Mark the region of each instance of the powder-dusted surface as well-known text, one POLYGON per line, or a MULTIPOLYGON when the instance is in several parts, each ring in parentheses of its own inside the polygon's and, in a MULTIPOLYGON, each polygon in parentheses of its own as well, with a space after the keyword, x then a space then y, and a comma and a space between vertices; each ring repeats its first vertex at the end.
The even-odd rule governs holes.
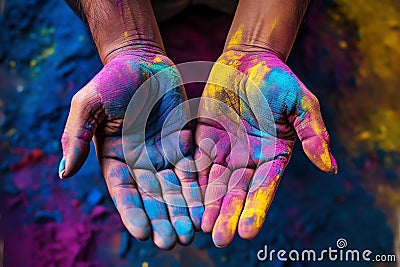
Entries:
MULTIPOLYGON (((7 0, 0 16, 0 180, 1 233, 4 243, 4 266, 265 266, 318 266, 317 263, 284 263, 276 261, 271 264, 257 262, 256 254, 266 243, 270 249, 313 248, 320 250, 335 245, 337 238, 346 238, 351 248, 370 249, 375 253, 388 254, 394 252, 395 240, 399 240, 399 178, 400 166, 398 85, 400 81, 399 68, 400 5, 398 1, 314 1, 288 62, 293 71, 320 100, 323 115, 331 136, 331 145, 339 166, 339 174, 335 176, 324 174, 316 169, 308 160, 297 143, 261 232, 254 240, 246 241, 236 237, 231 245, 222 249, 215 248, 209 235, 197 233, 192 245, 165 252, 156 248, 151 241, 139 242, 130 237, 123 227, 106 189, 95 155, 91 153, 82 170, 70 180, 60 181, 57 174, 58 162, 61 157, 60 139, 72 95, 98 72, 101 66, 89 36, 83 25, 62 1, 7 0)), ((160 25, 169 57, 177 63, 193 60, 214 60, 219 56, 230 21, 228 16, 203 8, 194 8, 160 25)), ((188 89, 188 96, 201 95, 201 85, 195 84, 188 89)), ((373 266, 372 262, 353 262, 345 266, 373 266)), ((327 261, 323 266, 339 266, 327 261)))

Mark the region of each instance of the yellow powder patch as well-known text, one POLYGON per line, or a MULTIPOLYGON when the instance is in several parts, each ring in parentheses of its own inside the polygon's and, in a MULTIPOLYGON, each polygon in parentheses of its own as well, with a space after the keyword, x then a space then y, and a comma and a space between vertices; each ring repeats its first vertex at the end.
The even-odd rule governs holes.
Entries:
POLYGON ((384 148, 387 151, 400 151, 400 125, 399 123, 400 119, 400 115, 398 110, 385 107, 381 107, 381 109, 368 115, 370 124, 368 128, 374 134, 366 134, 366 130, 362 132, 358 135, 364 137, 364 139, 368 144, 368 148, 372 150, 376 148, 375 146, 375 142, 379 143, 380 147, 384 148))
POLYGON ((358 30, 353 33, 357 35, 356 48, 357 71, 355 75, 355 88, 347 88, 351 93, 351 97, 342 98, 339 103, 339 125, 343 131, 336 131, 344 145, 347 157, 364 157, 378 148, 384 150, 383 163, 377 163, 363 170, 362 185, 375 196, 376 204, 387 214, 387 221, 395 235, 394 248, 400 248, 399 212, 400 202, 400 192, 398 183, 384 179, 386 166, 398 171, 395 160, 390 153, 400 153, 400 106, 398 102, 400 91, 398 87, 400 83, 400 26, 400 1, 396 0, 366 1, 362 0, 336 0, 340 10, 332 16, 333 23, 342 20, 344 16, 355 25, 358 30))
POLYGON ((301 105, 303 110, 307 110, 308 112, 311 116, 312 127, 316 135, 321 135, 322 132, 326 130, 325 128, 321 128, 321 125, 319 124, 319 120, 314 117, 313 114, 319 114, 320 112, 319 108, 318 111, 316 106, 311 105, 311 101, 308 98, 308 96, 304 96, 302 100, 301 101, 301 105))
POLYGON ((270 37, 277 24, 278 21, 277 18, 275 18, 273 23, 272 24, 270 29, 268 33, 267 34, 267 39, 270 37))
POLYGON ((14 135, 15 135, 16 131, 16 130, 17 129, 13 128, 11 129, 7 132, 7 136, 10 137, 14 135))
POLYGON ((162 59, 159 57, 155 57, 153 61, 153 62, 158 64, 162 62, 162 59))
POLYGON ((211 71, 208 81, 209 86, 207 88, 204 95, 210 97, 216 98, 226 103, 223 99, 219 99, 218 94, 225 90, 223 88, 231 88, 235 91, 235 77, 240 76, 240 73, 234 68, 225 64, 219 63, 215 64, 211 71))
POLYGON ((323 152, 320 156, 320 158, 323 164, 329 168, 332 167, 332 163, 329 152, 328 148, 326 144, 326 143, 323 144, 324 148, 323 152))
POLYGON ((228 49, 230 46, 234 46, 240 44, 242 42, 243 30, 244 25, 240 25, 238 30, 234 33, 230 40, 228 44, 228 49))
POLYGON ((240 60, 242 59, 245 54, 243 53, 230 50, 230 51, 225 52, 223 56, 218 60, 218 63, 223 64, 225 64, 236 69, 240 66, 241 62, 240 60))
MULTIPOLYGON (((304 96, 301 102, 302 108, 303 110, 307 110, 310 116, 311 120, 310 119, 312 129, 316 136, 320 136, 322 139, 322 135, 327 129, 322 125, 321 126, 320 120, 316 118, 315 114, 319 114, 320 112, 319 107, 311 105, 311 101, 309 100, 307 96, 304 96)), ((305 151, 307 155, 313 157, 316 163, 321 163, 322 161, 323 166, 318 166, 319 168, 326 169, 325 167, 330 168, 332 167, 332 162, 330 156, 328 145, 324 141, 321 147, 314 151, 305 151)))
POLYGON ((367 140, 371 138, 371 135, 369 131, 365 131, 361 132, 358 136, 358 139, 361 140, 367 140))
MULTIPOLYGON (((400 83, 400 47, 400 1, 388 0, 375 1, 353 0, 337 0, 341 13, 356 24, 359 38, 356 44, 357 52, 360 56, 356 77, 356 88, 362 88, 362 90, 354 90, 354 97, 350 99, 343 99, 340 107, 346 119, 341 120, 347 129, 351 129, 358 142, 355 142, 348 137, 348 132, 340 138, 345 142, 348 154, 352 156, 357 156, 361 153, 375 150, 377 145, 385 151, 400 151, 400 108, 398 101, 400 94, 398 87, 400 83)), ((334 14, 330 16, 336 21, 340 19, 340 15, 334 14)), ((339 43, 340 47, 344 49, 344 45, 339 43)))
POLYGON ((43 50, 41 54, 39 55, 38 59, 41 60, 46 58, 54 54, 55 50, 55 49, 54 45, 51 46, 43 50))
POLYGON ((237 222, 239 217, 242 210, 243 205, 242 200, 237 198, 233 198, 230 207, 235 207, 235 208, 234 212, 229 214, 225 213, 221 213, 218 218, 215 225, 220 226, 213 231, 214 232, 223 232, 226 237, 228 235, 233 236, 236 230, 237 222))
POLYGON ((266 75, 270 70, 270 68, 266 65, 265 61, 262 61, 248 69, 248 77, 255 85, 259 87, 264 79, 266 75))
POLYGON ((34 59, 30 61, 30 66, 31 68, 36 66, 37 63, 36 60, 35 61, 34 59))
POLYGON ((206 88, 204 96, 212 99, 213 101, 209 99, 204 99, 202 103, 203 103, 205 109, 208 116, 210 116, 221 123, 225 123, 228 121, 238 124, 240 119, 238 115, 240 104, 240 99, 238 95, 224 87, 214 84, 208 84, 206 88))
POLYGON ((234 220, 238 218, 242 210, 243 206, 243 200, 242 200, 238 198, 233 198, 231 202, 230 208, 233 207, 235 207, 233 214, 221 214, 221 217, 224 222, 226 220, 230 223, 228 224, 232 224, 234 220))
MULTIPOLYGON (((261 94, 261 87, 262 87, 265 80, 265 78, 270 69, 267 65, 265 61, 260 61, 258 64, 256 60, 254 67, 253 66, 249 68, 247 73, 249 81, 246 88, 248 96, 249 95, 257 95, 261 94)), ((240 111, 241 111, 245 111, 249 108, 245 106, 245 101, 241 101, 240 104, 240 111)), ((240 116, 241 115, 245 115, 241 112, 240 116)))
POLYGON ((346 49, 348 47, 347 42, 342 40, 342 41, 339 42, 339 47, 342 49, 346 49))
POLYGON ((218 101, 209 101, 205 100, 203 101, 204 109, 211 113, 210 115, 215 116, 215 119, 220 118, 229 118, 230 121, 238 123, 240 118, 239 118, 238 114, 242 107, 239 95, 240 86, 243 86, 242 82, 245 76, 237 69, 240 64, 240 60, 244 54, 231 51, 224 53, 224 54, 213 67, 209 77, 207 85, 202 96, 213 99, 218 101), (219 104, 215 103, 219 102, 219 104))
POLYGON ((277 176, 275 181, 274 181, 265 189, 258 189, 251 197, 249 202, 250 204, 245 206, 245 211, 242 216, 242 219, 248 219, 252 217, 256 219, 254 223, 256 228, 260 228, 263 223, 265 218, 266 212, 270 206, 277 186, 277 181, 279 180, 279 176, 277 176))

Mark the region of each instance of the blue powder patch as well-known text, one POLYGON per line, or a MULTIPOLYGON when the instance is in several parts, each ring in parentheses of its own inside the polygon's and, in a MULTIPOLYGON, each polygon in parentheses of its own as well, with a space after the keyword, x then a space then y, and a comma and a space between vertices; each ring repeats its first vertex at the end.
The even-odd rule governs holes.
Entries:
POLYGON ((115 197, 112 197, 112 200, 116 208, 118 208, 117 202, 115 197))
POLYGON ((95 188, 88 194, 87 201, 92 205, 96 205, 102 200, 103 196, 103 194, 99 189, 95 188))
POLYGON ((188 218, 188 221, 184 221, 180 220, 176 221, 176 223, 174 225, 176 231, 178 235, 187 235, 193 233, 193 228, 192 224, 188 218))
POLYGON ((59 164, 58 174, 59 173, 60 173, 65 170, 65 158, 63 157, 59 164))
POLYGON ((155 219, 162 217, 166 218, 167 217, 167 211, 164 203, 162 203, 154 199, 148 200, 150 199, 147 199, 143 201, 145 211, 150 220, 155 219), (163 215, 165 216, 160 216, 163 215))
POLYGON ((199 207, 195 207, 191 208, 191 213, 194 218, 199 218, 200 221, 202 217, 204 212, 204 206, 197 206, 199 207))
MULTIPOLYGON (((299 83, 293 75, 285 70, 278 68, 273 68, 269 73, 266 79, 266 83, 269 89, 264 92, 265 98, 269 100, 271 111, 276 112, 282 111, 286 109, 290 111, 294 109, 299 96, 300 87, 299 83)), ((273 113, 274 117, 275 119, 275 113, 273 113)))

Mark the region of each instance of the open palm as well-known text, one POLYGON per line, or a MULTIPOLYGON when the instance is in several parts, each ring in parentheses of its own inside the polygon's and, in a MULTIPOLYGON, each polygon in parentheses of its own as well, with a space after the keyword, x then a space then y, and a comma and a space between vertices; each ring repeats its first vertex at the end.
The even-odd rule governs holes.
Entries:
POLYGON ((64 159, 61 165, 60 174, 62 178, 71 176, 78 171, 86 159, 89 151, 89 144, 93 136, 95 143, 98 159, 110 193, 125 225, 132 235, 141 240, 146 240, 151 234, 156 245, 165 249, 172 248, 177 240, 182 244, 188 244, 193 239, 194 229, 199 229, 202 213, 201 195, 197 185, 195 173, 174 167, 192 162, 184 158, 192 153, 192 138, 190 129, 180 127, 180 112, 179 105, 186 99, 184 89, 181 85, 170 90, 169 86, 176 83, 180 76, 169 59, 163 55, 143 52, 139 53, 128 51, 117 55, 83 88, 73 98, 70 112, 62 139, 64 159), (157 78, 150 78, 157 73, 164 73, 157 78), (146 82, 146 90, 138 90, 146 82), (129 104, 134 94, 136 98, 129 104), (179 142, 180 146, 172 146, 179 142))
POLYGON ((312 162, 325 172, 333 173, 337 171, 336 163, 329 150, 329 137, 322 119, 317 99, 279 58, 270 52, 254 52, 246 53, 232 50, 224 52, 214 66, 203 94, 203 98, 199 110, 196 134, 196 157, 200 184, 205 187, 205 208, 202 224, 203 232, 213 232, 214 243, 220 247, 228 245, 232 240, 237 228, 240 236, 247 239, 253 238, 260 230, 272 201, 283 172, 289 161, 294 143, 297 135, 301 141, 305 152, 312 162))

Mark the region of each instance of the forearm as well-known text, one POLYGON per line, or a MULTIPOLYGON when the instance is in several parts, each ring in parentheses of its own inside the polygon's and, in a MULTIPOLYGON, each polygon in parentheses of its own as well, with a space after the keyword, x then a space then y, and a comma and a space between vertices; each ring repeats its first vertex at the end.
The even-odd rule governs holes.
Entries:
POLYGON ((301 23, 310 1, 311 0, 266 0, 262 1, 246 0, 240 0, 228 36, 224 49, 225 51, 232 49, 246 52, 251 51, 256 51, 269 50, 275 53, 284 61, 287 59, 294 42, 301 23))
POLYGON ((114 54, 122 49, 135 49, 148 50, 160 53, 165 53, 162 41, 154 14, 149 0, 82 0, 78 1, 74 0, 66 0, 69 5, 79 14, 81 10, 88 25, 98 50, 101 60, 105 64, 112 58, 114 54))

